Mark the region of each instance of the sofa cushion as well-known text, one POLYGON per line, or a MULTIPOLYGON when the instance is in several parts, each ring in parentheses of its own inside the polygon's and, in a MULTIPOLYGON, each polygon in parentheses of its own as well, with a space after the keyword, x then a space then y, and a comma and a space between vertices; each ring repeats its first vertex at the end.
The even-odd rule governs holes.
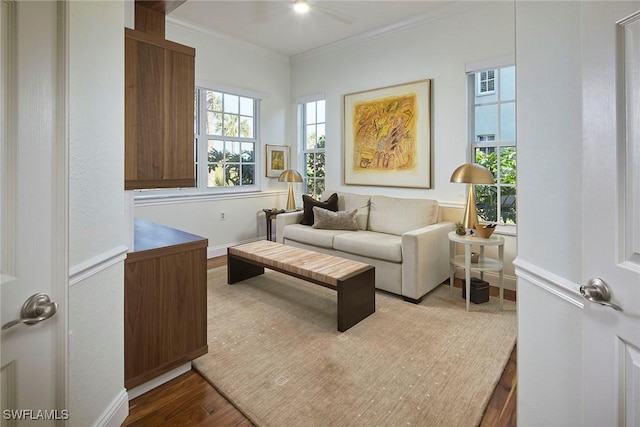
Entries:
POLYGON ((372 196, 370 203, 369 222, 368 229, 372 231, 397 235, 436 223, 438 218, 438 205, 437 201, 428 199, 417 199, 399 198, 383 196, 372 196))
POLYGON ((352 231, 342 230, 315 229, 311 227, 300 224, 290 224, 283 228, 283 237, 284 241, 291 240, 302 243, 315 246, 329 249, 333 248, 334 237, 342 233, 353 233, 352 231))
POLYGON ((333 245, 334 249, 345 252, 371 258, 400 263, 402 262, 402 237, 398 235, 387 234, 369 231, 358 231, 334 236, 333 245))
POLYGON ((363 230, 367 229, 369 213, 369 205, 371 196, 351 193, 341 193, 337 193, 339 198, 338 203, 339 210, 347 210, 347 211, 355 209, 357 210, 356 219, 359 229, 363 230))
POLYGON ((313 208, 315 206, 330 210, 334 212, 338 211, 338 196, 335 192, 326 199, 327 200, 322 201, 318 201, 307 195, 302 195, 303 203, 303 217, 300 223, 304 225, 313 225, 314 221, 314 217, 313 208))
POLYGON ((313 228, 321 229, 344 230, 350 230, 354 231, 359 229, 356 220, 356 216, 357 210, 333 212, 316 206, 313 207, 314 217, 314 221, 313 228))

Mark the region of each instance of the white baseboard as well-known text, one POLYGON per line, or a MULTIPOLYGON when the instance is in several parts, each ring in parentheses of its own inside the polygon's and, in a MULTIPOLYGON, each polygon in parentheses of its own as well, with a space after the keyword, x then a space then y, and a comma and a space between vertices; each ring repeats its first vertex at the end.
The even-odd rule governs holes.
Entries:
POLYGON ((99 427, 118 427, 122 425, 129 413, 129 406, 128 404, 129 400, 126 389, 123 389, 122 391, 100 418, 95 425, 99 427))
POLYGON ((191 362, 188 362, 168 372, 142 384, 128 391, 129 401, 163 384, 191 370, 192 366, 191 362))
POLYGON ((207 249, 207 257, 208 259, 227 255, 227 248, 229 247, 261 240, 265 240, 267 236, 262 236, 255 238, 249 239, 242 241, 229 243, 221 246, 209 247, 207 249))

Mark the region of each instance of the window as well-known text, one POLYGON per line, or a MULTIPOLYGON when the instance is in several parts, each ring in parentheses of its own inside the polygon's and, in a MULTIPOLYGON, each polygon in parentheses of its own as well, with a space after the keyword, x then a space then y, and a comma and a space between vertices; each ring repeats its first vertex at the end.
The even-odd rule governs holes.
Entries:
POLYGON ((470 102, 470 137, 473 161, 489 169, 495 177, 496 185, 479 185, 475 186, 478 213, 481 221, 495 222, 504 225, 516 225, 516 138, 515 125, 516 121, 515 66, 469 74, 469 86, 488 90, 469 93, 475 93, 470 102))
POLYGON ((496 70, 488 70, 477 73, 477 91, 478 95, 484 95, 493 94, 495 91, 495 80, 496 70))
POLYGON ((325 100, 314 100, 307 102, 299 103, 300 131, 301 138, 303 169, 303 176, 305 193, 314 199, 319 200, 325 188, 325 100))
POLYGON ((486 141, 495 141, 495 135, 477 135, 477 141, 483 142, 486 141))
POLYGON ((257 155, 258 149, 257 121, 259 106, 259 99, 250 96, 246 96, 210 89, 196 88, 196 118, 195 129, 197 186, 200 190, 213 189, 238 189, 250 187, 254 188, 257 184, 257 155))

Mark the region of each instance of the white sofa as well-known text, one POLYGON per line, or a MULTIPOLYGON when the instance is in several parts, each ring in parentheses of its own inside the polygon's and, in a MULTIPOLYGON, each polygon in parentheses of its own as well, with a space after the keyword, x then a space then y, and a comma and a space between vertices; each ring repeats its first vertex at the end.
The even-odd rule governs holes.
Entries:
MULTIPOLYGON (((441 221, 441 215, 437 200, 414 199, 336 192, 338 196, 338 210, 343 211, 357 210, 356 219, 358 231, 322 229, 300 224, 303 212, 293 212, 281 214, 276 217, 276 240, 284 244, 364 262, 376 268, 376 288, 403 296, 405 300, 417 303, 428 293, 449 277, 449 249, 448 234, 454 227, 452 222, 441 221)), ((323 195, 323 200, 335 192, 327 191, 323 195)))

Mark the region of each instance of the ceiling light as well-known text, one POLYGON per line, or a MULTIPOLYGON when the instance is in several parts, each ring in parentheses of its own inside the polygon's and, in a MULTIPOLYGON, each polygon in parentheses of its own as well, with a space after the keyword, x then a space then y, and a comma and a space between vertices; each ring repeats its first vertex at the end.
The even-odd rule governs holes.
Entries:
POLYGON ((302 0, 294 0, 294 4, 293 7, 295 12, 299 14, 304 14, 308 12, 309 10, 309 5, 306 1, 302 0))

